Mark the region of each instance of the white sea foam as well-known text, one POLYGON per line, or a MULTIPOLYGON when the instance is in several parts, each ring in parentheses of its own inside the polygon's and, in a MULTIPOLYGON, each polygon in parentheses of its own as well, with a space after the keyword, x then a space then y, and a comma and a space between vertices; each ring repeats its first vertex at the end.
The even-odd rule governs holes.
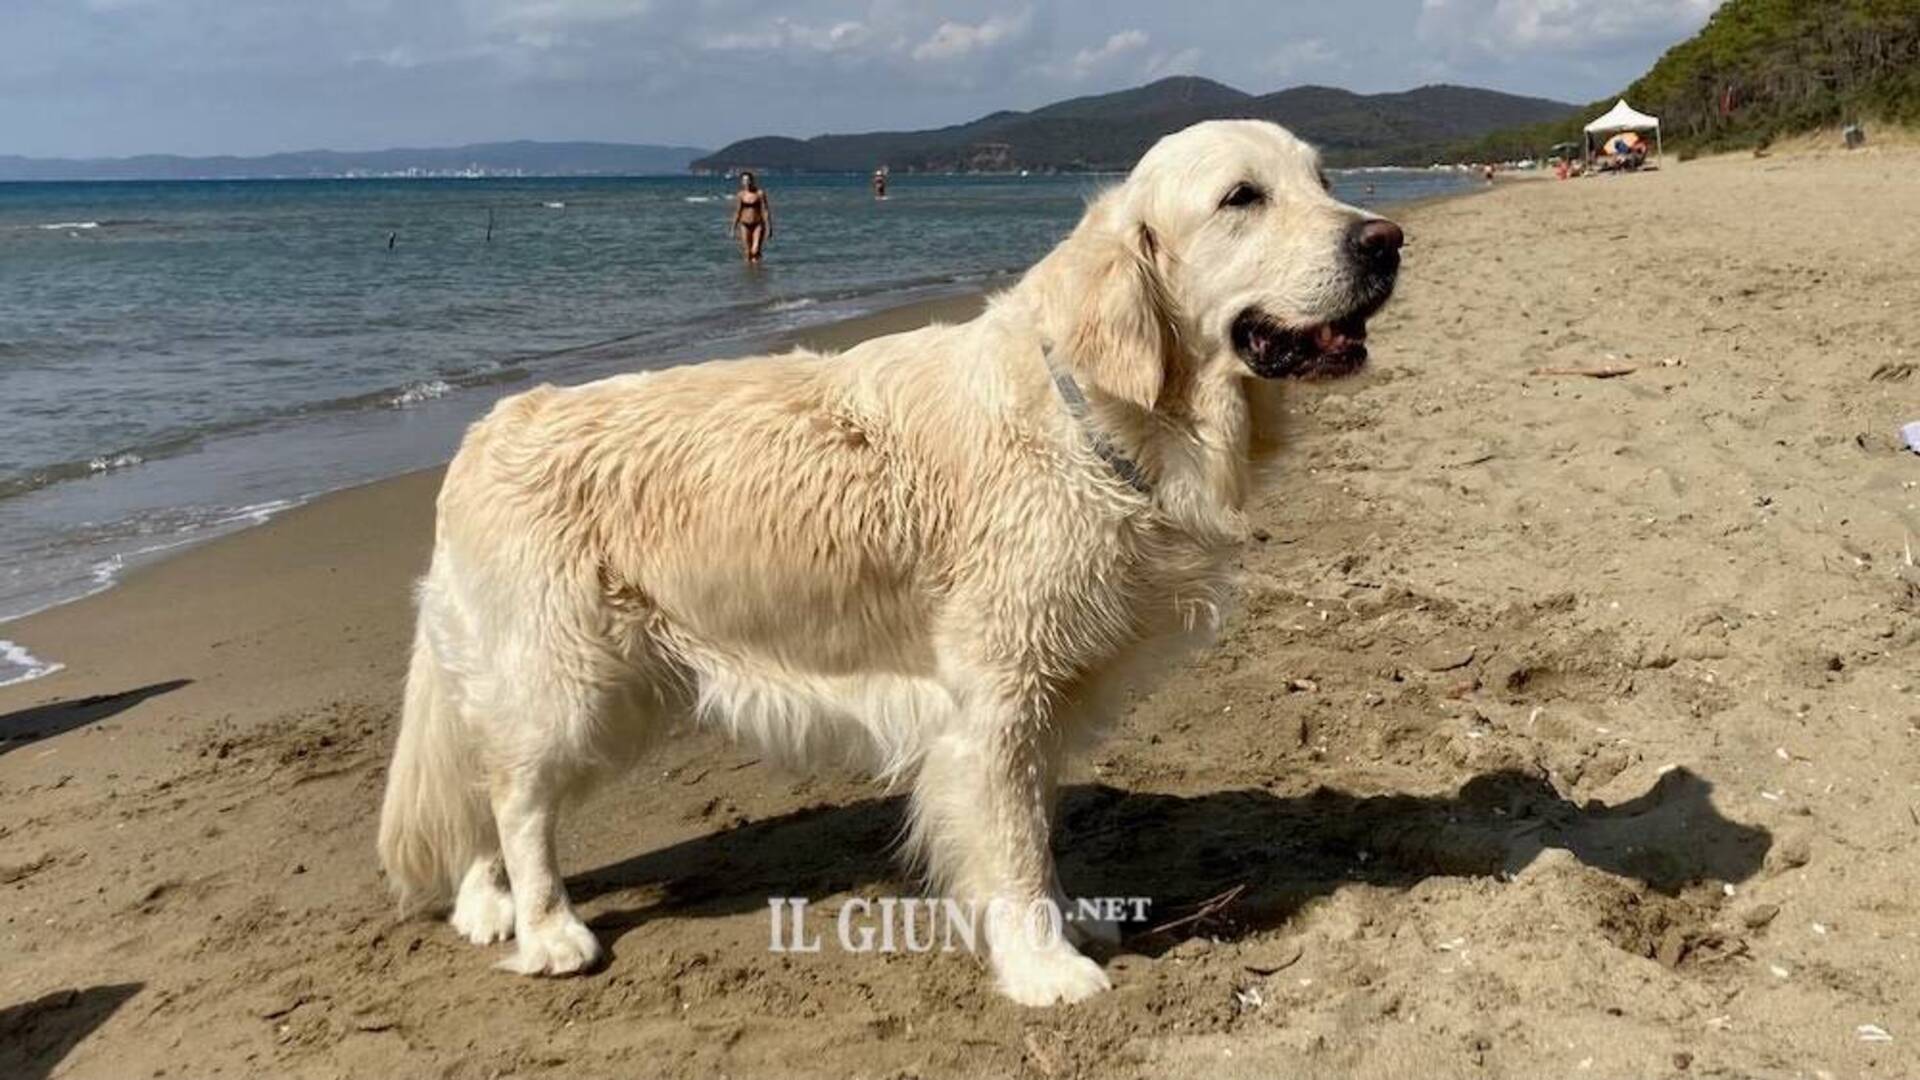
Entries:
POLYGON ((553 209, 565 209, 566 203, 562 201, 547 201, 542 204, 544 208, 553 209))
MULTIPOLYGON (((306 497, 270 500, 222 510, 217 516, 196 518, 178 525, 168 539, 108 555, 86 566, 87 583, 83 585, 76 581, 73 588, 60 590, 59 596, 50 595, 42 602, 28 608, 0 612, 0 623, 10 622, 101 593, 114 587, 126 570, 164 553, 222 536, 240 527, 264 524, 283 511, 299 506, 307 501, 306 497)), ((0 686, 17 676, 6 656, 0 654, 0 686)))
MULTIPOLYGON (((301 504, 305 499, 276 499, 236 508, 226 515, 211 522, 210 527, 219 528, 244 522, 257 525, 263 524, 281 512, 301 504)), ((169 544, 156 548, 146 549, 135 554, 144 554, 178 545, 169 544)))
POLYGON ((123 452, 115 455, 104 455, 95 457, 88 462, 89 471, 97 473, 136 466, 144 463, 145 459, 139 454, 132 452, 123 452))
POLYGON ((718 201, 718 196, 685 196, 683 201, 693 204, 709 203, 718 201))
POLYGON ((43 661, 35 657, 23 647, 5 639, 0 639, 0 687, 27 681, 52 674, 63 669, 62 663, 43 661))
POLYGON ((46 230, 85 230, 96 229, 100 227, 100 223, 93 221, 78 221, 74 222, 63 222, 43 224, 37 227, 46 230))
POLYGON ((798 310, 814 306, 818 303, 817 299, 804 297, 783 301, 779 301, 769 304, 766 309, 769 313, 778 313, 798 310))
POLYGON ((88 595, 104 590, 114 584, 119 574, 125 567, 125 557, 117 554, 93 564, 89 568, 89 574, 94 583, 94 587, 88 595))
POLYGON ((454 387, 446 381, 436 379, 413 383, 404 388, 401 392, 389 399, 388 404, 396 408, 405 408, 442 397, 453 391, 454 387))

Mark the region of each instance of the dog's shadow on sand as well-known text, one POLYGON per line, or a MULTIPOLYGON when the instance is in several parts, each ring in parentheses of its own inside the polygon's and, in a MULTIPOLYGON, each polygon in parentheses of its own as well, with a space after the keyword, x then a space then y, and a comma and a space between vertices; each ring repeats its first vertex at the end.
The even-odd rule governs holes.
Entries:
POLYGON ((17 1080, 36 1080, 50 1076, 71 1051, 106 1021, 143 987, 139 982, 56 991, 30 1001, 0 1007, 0 1075, 17 1080))
MULTIPOLYGON (((1153 928, 1228 894, 1223 918, 1188 920, 1184 927, 1128 939, 1131 950, 1157 953, 1198 932, 1225 936, 1282 923, 1308 901, 1352 882, 1404 888, 1432 876, 1494 876, 1519 872, 1547 848, 1565 849, 1585 864, 1668 895, 1699 881, 1741 882, 1758 872, 1773 840, 1769 831, 1722 817, 1711 801, 1712 784, 1684 768, 1665 772, 1646 793, 1618 805, 1574 804, 1537 777, 1506 770, 1476 776, 1452 796, 1359 795, 1324 788, 1295 798, 1249 788, 1189 796, 1129 792, 1099 784, 1070 788, 1063 797, 1056 839, 1061 877, 1072 896, 1150 897, 1153 928)), ((891 855, 901 824, 905 800, 891 797, 797 811, 670 846, 580 875, 569 886, 579 901, 638 889, 647 897, 638 907, 605 909, 591 922, 609 943, 662 913, 725 915, 766 908, 771 897, 821 898, 879 885, 910 891, 891 855)))

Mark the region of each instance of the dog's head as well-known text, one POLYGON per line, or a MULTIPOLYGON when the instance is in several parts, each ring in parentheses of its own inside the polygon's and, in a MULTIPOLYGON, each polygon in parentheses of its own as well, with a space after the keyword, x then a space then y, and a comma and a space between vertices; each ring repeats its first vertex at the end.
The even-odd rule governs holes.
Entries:
POLYGON ((1232 369, 1264 378, 1341 375, 1357 369, 1366 359, 1367 320, 1386 302, 1395 284, 1403 236, 1397 224, 1334 200, 1314 150, 1282 128, 1264 121, 1205 121, 1162 139, 1142 158, 1123 185, 1101 196, 1071 242, 1099 270, 1083 295, 1071 351, 1104 391, 1153 409, 1177 357, 1204 368, 1232 369))

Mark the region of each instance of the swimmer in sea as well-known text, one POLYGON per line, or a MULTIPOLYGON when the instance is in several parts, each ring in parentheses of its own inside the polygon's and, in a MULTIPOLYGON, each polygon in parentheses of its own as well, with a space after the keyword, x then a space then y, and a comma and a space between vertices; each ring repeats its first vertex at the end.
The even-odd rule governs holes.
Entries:
POLYGON ((744 258, 748 264, 756 264, 761 261, 764 244, 771 236, 771 206, 766 192, 760 188, 753 172, 743 172, 740 176, 740 188, 735 200, 734 227, 740 238, 744 258))

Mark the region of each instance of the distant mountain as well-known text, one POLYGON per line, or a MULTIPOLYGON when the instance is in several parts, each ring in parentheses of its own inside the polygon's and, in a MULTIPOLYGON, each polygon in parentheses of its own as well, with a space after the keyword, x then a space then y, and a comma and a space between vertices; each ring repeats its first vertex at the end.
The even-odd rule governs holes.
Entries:
POLYGON ((1440 148, 1504 127, 1562 119, 1574 108, 1564 103, 1457 86, 1429 86, 1401 93, 1364 95, 1333 88, 1308 86, 1257 96, 1199 77, 1172 77, 1129 90, 1068 100, 1026 112, 1000 111, 965 124, 932 130, 820 136, 804 140, 768 135, 739 141, 691 164, 697 172, 757 168, 773 171, 831 172, 864 171, 885 165, 900 171, 1114 170, 1127 168, 1161 136, 1204 119, 1246 117, 1275 120, 1323 147, 1331 165, 1427 163, 1440 148))
POLYGON ((395 149, 361 152, 318 150, 283 153, 256 157, 151 155, 106 159, 40 159, 0 155, 0 180, 260 179, 371 176, 541 175, 545 176, 669 174, 686 172, 689 163, 706 152, 695 148, 635 144, 515 141, 429 149, 395 149))
MULTIPOLYGON (((1623 96, 1633 107, 1661 118, 1666 148, 1688 154, 1753 146, 1783 135, 1861 120, 1920 126, 1920 0, 1726 0, 1697 35, 1669 50, 1648 73, 1627 87, 1623 96)), ((1563 121, 1496 132, 1458 150, 1464 156, 1491 160, 1539 156, 1556 143, 1581 141, 1582 125, 1615 103, 1611 95, 1563 121)))

